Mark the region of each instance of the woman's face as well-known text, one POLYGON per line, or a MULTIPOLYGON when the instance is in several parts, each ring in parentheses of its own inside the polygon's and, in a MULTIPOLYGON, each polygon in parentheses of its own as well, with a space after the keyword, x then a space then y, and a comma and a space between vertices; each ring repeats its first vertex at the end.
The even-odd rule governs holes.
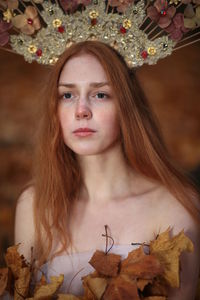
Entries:
POLYGON ((114 92, 109 84, 108 79, 103 68, 99 62, 94 56, 87 54, 83 54, 76 57, 72 57, 65 65, 60 75, 58 87, 59 100, 58 113, 65 144, 73 151, 77 154, 82 155, 92 155, 102 153, 115 144, 119 139, 119 135, 120 131, 116 107, 115 104, 114 92), (86 128, 86 127, 96 131, 91 134, 84 136, 76 135, 73 131, 79 128, 86 128))

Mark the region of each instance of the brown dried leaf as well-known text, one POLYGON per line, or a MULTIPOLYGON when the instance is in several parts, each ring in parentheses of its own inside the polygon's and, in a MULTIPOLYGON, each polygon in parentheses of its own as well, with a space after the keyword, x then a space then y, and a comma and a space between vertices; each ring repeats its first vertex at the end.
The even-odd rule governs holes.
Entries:
POLYGON ((0 268, 0 296, 2 296, 7 286, 8 278, 8 268, 0 268))
POLYGON ((146 279, 151 279, 160 274, 162 274, 163 270, 159 260, 154 256, 152 255, 145 255, 142 245, 141 247, 137 249, 130 252, 129 251, 128 257, 124 260, 122 261, 121 266, 120 274, 126 274, 132 276, 130 277, 146 279))
POLYGON ((62 284, 64 279, 64 275, 62 274, 58 275, 60 276, 51 276, 50 278, 51 282, 50 283, 45 285, 41 285, 40 288, 38 288, 34 294, 34 297, 32 298, 39 300, 46 299, 50 299, 55 293, 62 284))
POLYGON ((125 300, 123 299, 130 300, 140 300, 138 293, 136 282, 135 280, 131 280, 128 276, 124 275, 120 275, 111 280, 103 296, 102 300, 125 300))
POLYGON ((109 276, 114 277, 112 276, 117 276, 119 268, 119 265, 121 260, 121 256, 116 254, 106 254, 102 251, 96 250, 89 262, 94 268, 97 271, 101 274, 106 275, 104 276, 109 276))
POLYGON ((171 287, 179 287, 180 283, 179 276, 179 261, 180 255, 182 251, 189 251, 189 252, 193 251, 194 247, 192 241, 184 234, 184 230, 183 230, 178 234, 172 238, 170 238, 169 234, 170 228, 168 228, 165 232, 161 233, 156 240, 150 242, 150 253, 155 255, 159 260, 163 266, 164 267, 164 271, 163 275, 162 275, 171 287))
POLYGON ((141 291, 143 291, 146 285, 149 285, 147 284, 152 283, 153 280, 148 279, 144 279, 138 278, 140 279, 137 279, 136 285, 137 283, 137 288, 141 291))
POLYGON ((14 300, 21 300, 26 298, 28 294, 29 290, 30 279, 31 277, 30 268, 28 267, 24 267, 26 268, 21 268, 19 271, 18 278, 19 279, 15 280, 15 287, 14 300))
POLYGON ((79 300, 82 298, 79 298, 71 294, 58 294, 58 296, 57 300, 79 300))
POLYGON ((149 285, 145 287, 145 295, 158 296, 167 296, 168 294, 169 287, 167 283, 164 279, 163 277, 158 277, 153 280, 152 284, 149 285))
POLYGON ((10 268, 16 280, 18 278, 21 267, 22 268, 24 260, 22 255, 21 257, 18 251, 19 244, 11 247, 7 248, 7 251, 5 255, 5 260, 8 267, 9 268, 10 268))
POLYGON ((127 258, 122 261, 122 266, 124 267, 130 264, 130 263, 134 263, 142 259, 145 255, 144 251, 142 246, 140 246, 140 247, 136 249, 131 251, 130 253, 129 251, 127 258))

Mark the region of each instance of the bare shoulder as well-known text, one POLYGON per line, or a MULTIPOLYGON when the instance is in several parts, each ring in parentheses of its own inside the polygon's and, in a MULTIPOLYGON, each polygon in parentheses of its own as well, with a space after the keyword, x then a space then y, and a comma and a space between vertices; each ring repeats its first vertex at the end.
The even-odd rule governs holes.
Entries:
POLYGON ((16 244, 20 243, 19 250, 20 253, 24 255, 27 259, 30 259, 31 251, 31 246, 34 246, 34 238, 35 228, 33 215, 34 193, 34 189, 33 187, 29 187, 21 193, 21 194, 17 200, 17 202, 15 212, 15 221, 14 236, 14 240, 15 244, 16 244))
MULTIPOLYGON (((158 190, 157 194, 158 208, 158 221, 162 227, 170 226, 173 227, 173 233, 175 234, 181 230, 183 229, 188 230, 186 229, 192 228, 198 231, 198 227, 193 217, 178 199, 166 188, 162 186, 158 190)), ((198 206, 199 211, 200 209, 200 203, 198 203, 196 198, 196 203, 198 206)), ((188 200, 191 204, 192 199, 188 199, 188 200)))

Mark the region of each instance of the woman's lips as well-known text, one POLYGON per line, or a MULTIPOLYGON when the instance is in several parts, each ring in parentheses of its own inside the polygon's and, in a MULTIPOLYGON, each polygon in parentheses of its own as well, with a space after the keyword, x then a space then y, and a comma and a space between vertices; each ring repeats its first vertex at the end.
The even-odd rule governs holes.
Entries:
POLYGON ((81 132, 75 132, 74 134, 77 136, 87 136, 91 135, 95 133, 94 131, 81 131, 83 132, 79 131, 81 132))

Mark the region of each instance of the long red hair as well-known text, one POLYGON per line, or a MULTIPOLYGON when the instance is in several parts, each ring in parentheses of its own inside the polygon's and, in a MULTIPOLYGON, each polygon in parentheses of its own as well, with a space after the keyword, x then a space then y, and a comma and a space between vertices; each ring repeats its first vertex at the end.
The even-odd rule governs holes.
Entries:
POLYGON ((68 222, 72 204, 74 199, 78 199, 82 180, 80 167, 76 159, 73 151, 65 145, 62 136, 61 128, 58 117, 58 91, 57 87, 59 78, 64 65, 71 57, 85 53, 93 55, 98 59, 105 71, 108 78, 117 97, 116 105, 118 111, 121 133, 121 140, 124 156, 129 165, 137 172, 164 185, 182 204, 191 214, 199 225, 200 215, 199 206, 195 205, 195 201, 199 201, 198 194, 192 184, 183 172, 171 161, 159 131, 156 125, 152 111, 139 84, 134 70, 129 68, 121 55, 115 50, 106 44, 96 41, 86 41, 74 44, 66 50, 52 69, 49 81, 43 103, 41 124, 34 164, 34 191, 35 195, 34 208, 34 214, 36 229, 36 241, 35 246, 37 251, 36 255, 40 265, 48 259, 53 247, 53 242, 57 236, 62 246, 59 251, 55 252, 51 257, 52 258, 67 250, 72 244, 71 235, 68 222))

